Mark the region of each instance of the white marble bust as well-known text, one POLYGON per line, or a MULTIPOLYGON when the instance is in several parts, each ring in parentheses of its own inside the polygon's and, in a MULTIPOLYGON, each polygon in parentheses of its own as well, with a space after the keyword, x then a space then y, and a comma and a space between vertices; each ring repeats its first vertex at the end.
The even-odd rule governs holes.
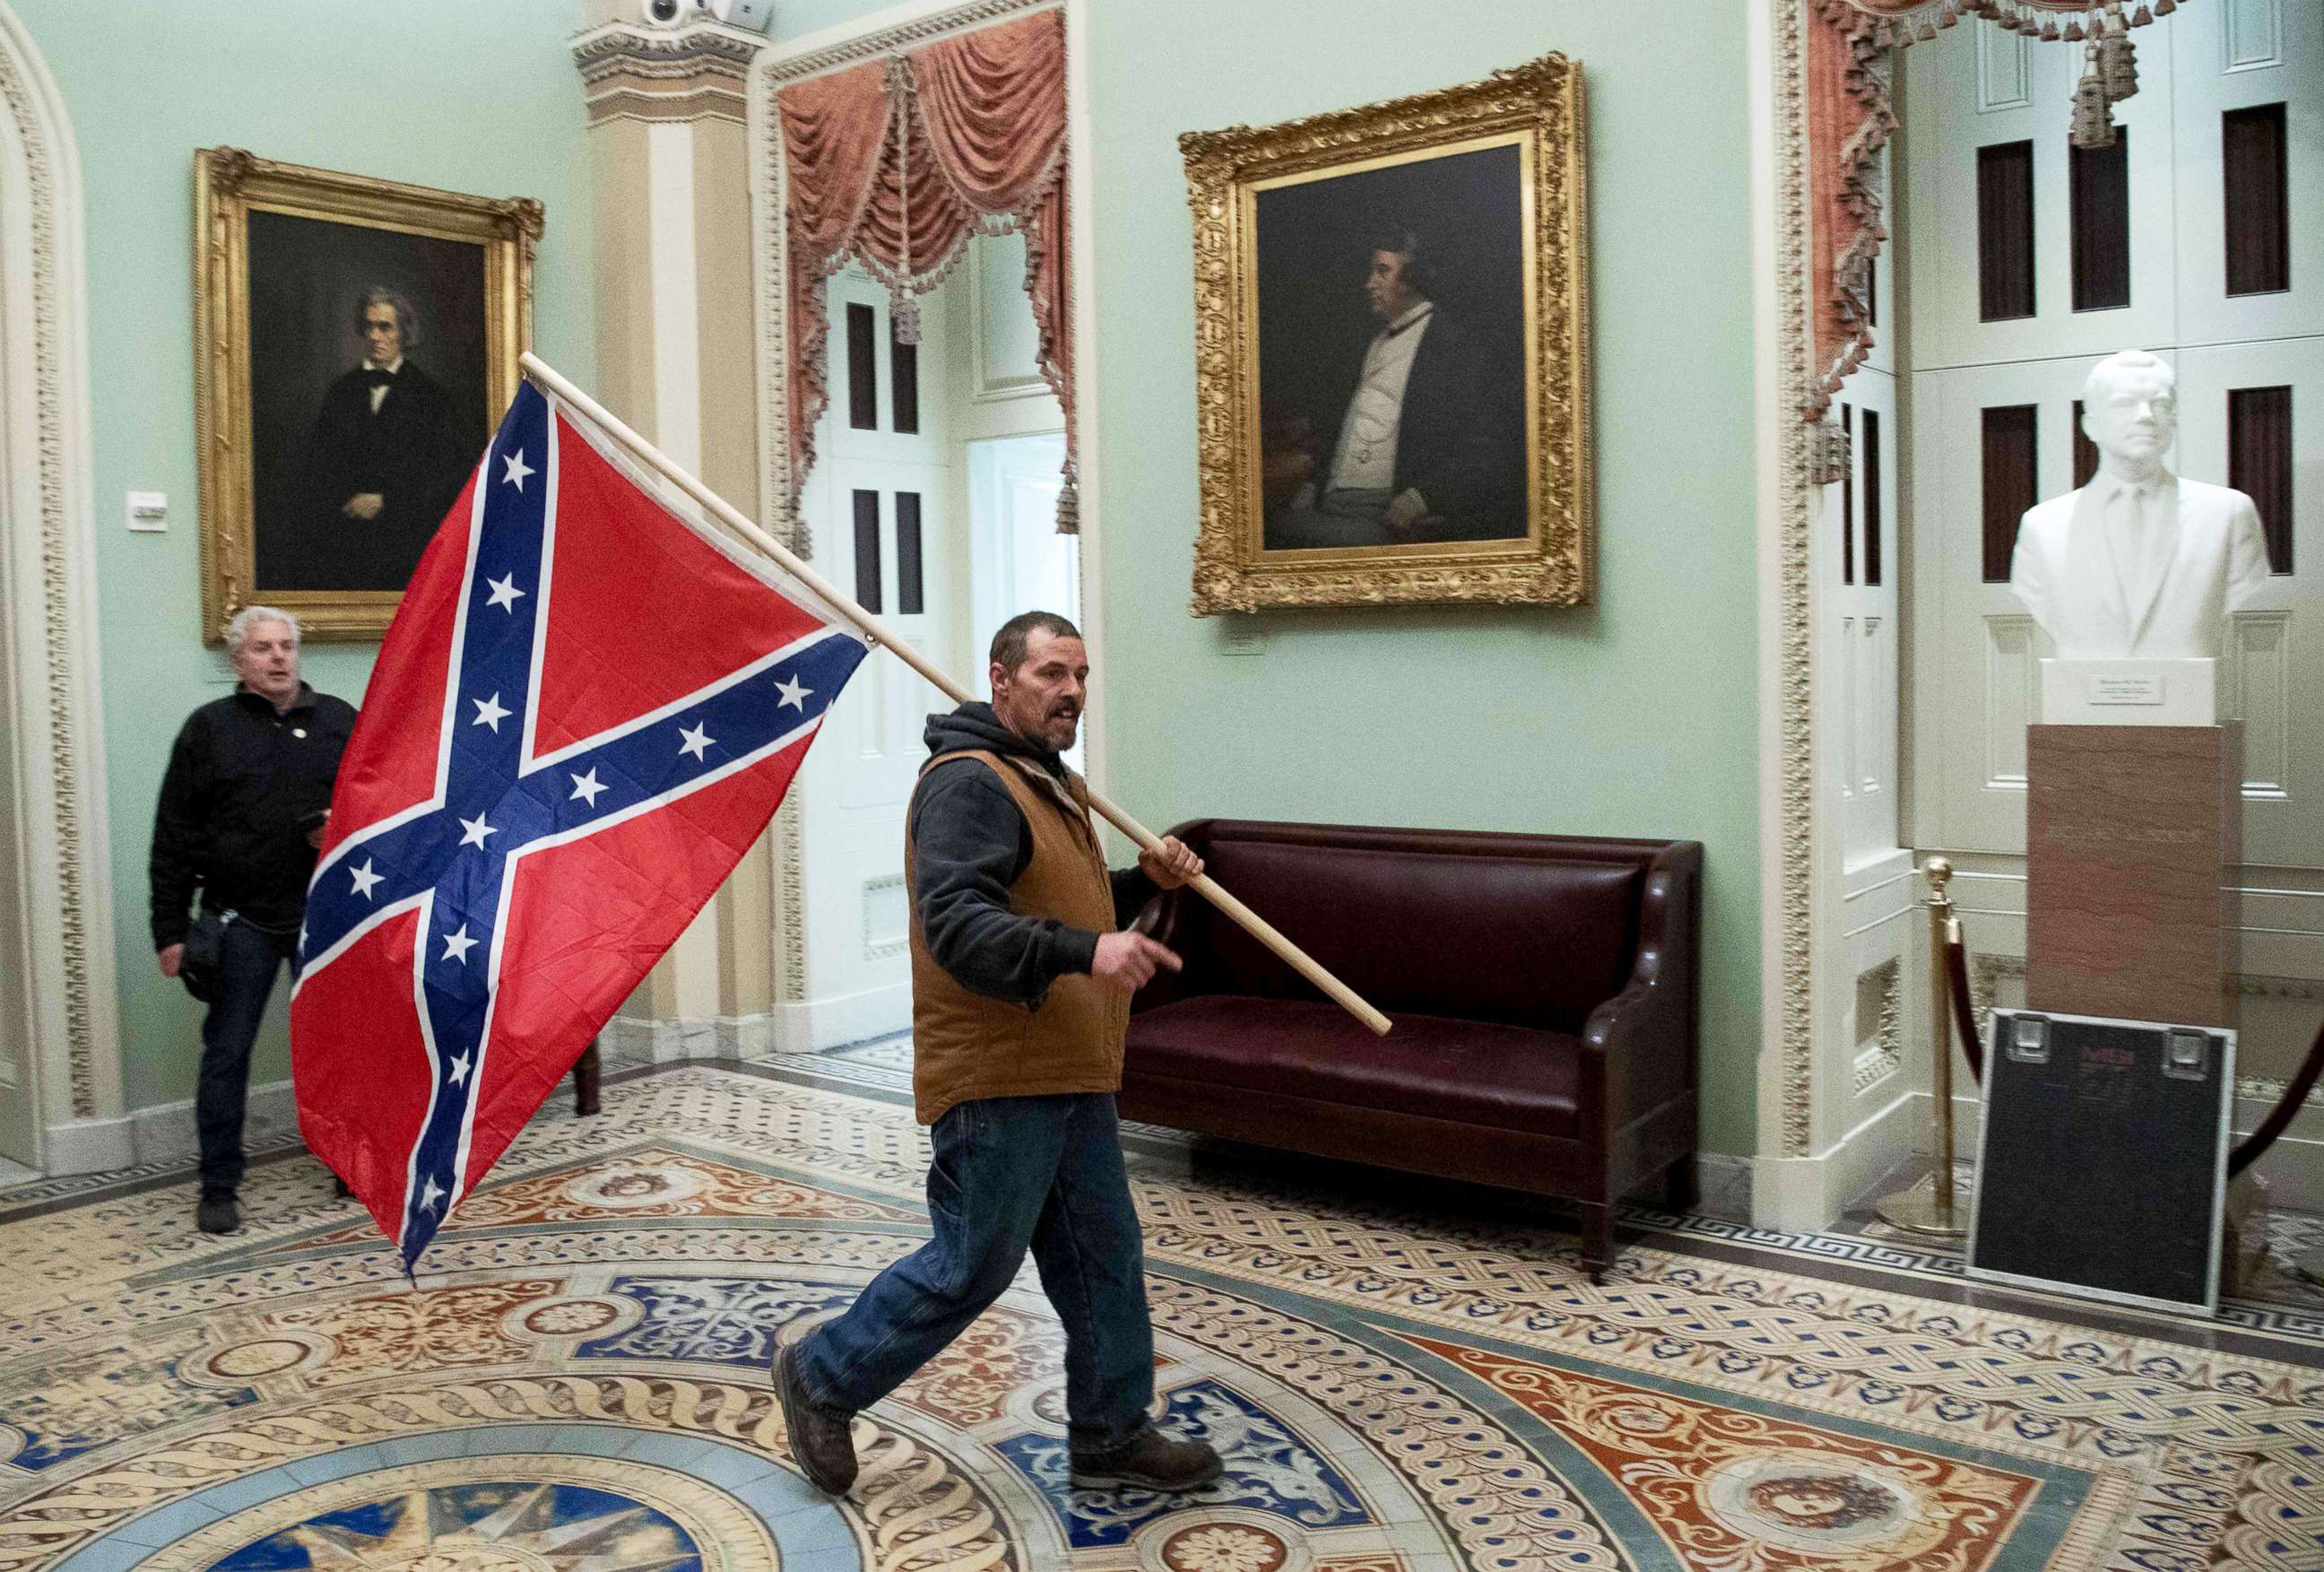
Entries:
POLYGON ((2174 476, 2163 463, 2176 434, 2175 375, 2166 361, 2132 349, 2098 362, 2085 382, 2083 430, 2100 452, 2099 468, 2086 486, 2029 508, 2021 520, 2010 579, 2014 588, 2064 659, 2217 659, 2228 613, 2264 583, 2270 572, 2264 533, 2253 501, 2241 492, 2174 476))

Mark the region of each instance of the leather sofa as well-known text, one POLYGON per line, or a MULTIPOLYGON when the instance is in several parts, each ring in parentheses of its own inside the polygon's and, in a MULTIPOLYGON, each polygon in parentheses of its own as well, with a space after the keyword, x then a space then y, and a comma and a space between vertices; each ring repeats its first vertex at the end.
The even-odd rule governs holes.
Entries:
POLYGON ((1165 892, 1137 923, 1182 956, 1184 970, 1161 974, 1132 999, 1120 1106, 1124 1117, 1250 1143, 1562 1197, 1579 1207, 1583 1263, 1597 1281, 1613 1261, 1612 1207, 1628 1192, 1659 1179, 1674 1210, 1692 1206, 1697 1130, 1700 843, 1203 819, 1176 828, 1219 882, 1391 1018, 1393 1032, 1378 1038, 1190 889, 1165 892))

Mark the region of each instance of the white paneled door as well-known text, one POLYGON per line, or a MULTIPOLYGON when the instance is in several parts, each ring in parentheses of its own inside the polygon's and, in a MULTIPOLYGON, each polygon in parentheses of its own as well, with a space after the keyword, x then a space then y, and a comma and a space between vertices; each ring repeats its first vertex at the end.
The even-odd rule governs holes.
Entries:
MULTIPOLYGON (((968 620, 956 591, 963 547, 947 402, 941 394, 953 327, 949 290, 922 297, 920 343, 906 347, 894 341, 888 293, 870 278, 850 270, 829 283, 829 408, 820 427, 820 458, 807 502, 819 568, 937 665, 960 673, 968 620)), ((875 649, 833 708, 809 761, 802 828, 806 905, 806 986, 815 1048, 901 1030, 909 1021, 904 868, 905 809, 926 754, 926 717, 952 702, 893 656, 875 649)))

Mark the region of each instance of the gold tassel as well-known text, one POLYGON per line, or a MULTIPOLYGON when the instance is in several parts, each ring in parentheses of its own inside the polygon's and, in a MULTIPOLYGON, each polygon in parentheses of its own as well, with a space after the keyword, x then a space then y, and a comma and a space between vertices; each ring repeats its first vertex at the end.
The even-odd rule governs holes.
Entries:
POLYGON ((2101 45, 2094 42, 2086 45, 2086 68, 2074 90, 2070 137, 2072 146, 2087 149, 2111 146, 2116 139, 2108 100, 2098 60, 2101 45))
POLYGON ((2126 100, 2138 92, 2138 80, 2133 43, 2126 37, 2106 39, 2098 47, 2098 69, 2105 93, 2109 105, 2126 100))

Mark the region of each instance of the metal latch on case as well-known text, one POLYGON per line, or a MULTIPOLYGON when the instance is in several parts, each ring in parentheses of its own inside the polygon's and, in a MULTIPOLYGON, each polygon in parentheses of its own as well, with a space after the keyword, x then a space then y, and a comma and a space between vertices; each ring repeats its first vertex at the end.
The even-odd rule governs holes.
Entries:
POLYGON ((2007 1050, 2009 1058, 2013 1062, 2041 1064, 2048 1062, 2050 1055, 2047 1035, 2048 1021, 2042 1017, 2020 1016, 2014 1019, 2007 1050))
POLYGON ((2196 1031, 2174 1029, 2168 1033, 2162 1069, 2167 1077, 2200 1081, 2208 1076, 2210 1044, 2209 1034, 2196 1031))

